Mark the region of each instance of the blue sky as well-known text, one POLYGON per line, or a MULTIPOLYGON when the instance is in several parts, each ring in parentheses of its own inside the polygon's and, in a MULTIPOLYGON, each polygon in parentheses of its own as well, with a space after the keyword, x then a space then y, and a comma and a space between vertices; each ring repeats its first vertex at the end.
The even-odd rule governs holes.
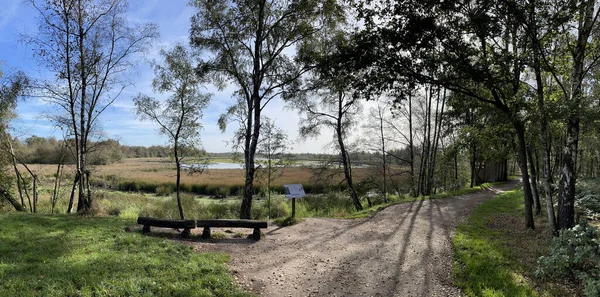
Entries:
MULTIPOLYGON (((113 105, 106 110, 100 121, 107 137, 118 139, 124 145, 165 145, 167 140, 158 135, 156 125, 138 120, 135 115, 131 99, 140 92, 152 96, 151 82, 153 77, 153 72, 149 66, 150 61, 157 59, 159 49, 168 48, 176 42, 187 43, 191 17, 194 11, 184 0, 130 0, 130 8, 127 16, 133 23, 153 22, 159 25, 160 36, 146 57, 135 57, 138 65, 129 75, 132 85, 126 89, 113 105)), ((5 73, 21 70, 31 77, 44 77, 45 71, 33 57, 33 48, 21 42, 23 33, 34 34, 37 29, 36 11, 22 0, 0 0, 3 11, 0 15, 0 62, 5 73)), ((203 122, 204 129, 201 131, 203 147, 210 152, 227 152, 232 150, 226 144, 231 138, 233 128, 222 134, 216 124, 219 116, 232 103, 231 94, 232 87, 221 92, 217 91, 213 86, 206 86, 213 95, 210 105, 205 112, 203 122)), ((26 138, 32 135, 62 137, 62 132, 42 116, 52 107, 40 98, 28 98, 25 102, 21 102, 17 108, 18 118, 12 122, 14 133, 21 138, 26 138)), ((293 152, 321 152, 331 139, 331 134, 326 130, 321 137, 303 142, 297 139, 298 119, 296 112, 285 109, 282 100, 274 100, 266 107, 265 114, 275 120, 276 124, 288 133, 288 138, 294 142, 293 152)))

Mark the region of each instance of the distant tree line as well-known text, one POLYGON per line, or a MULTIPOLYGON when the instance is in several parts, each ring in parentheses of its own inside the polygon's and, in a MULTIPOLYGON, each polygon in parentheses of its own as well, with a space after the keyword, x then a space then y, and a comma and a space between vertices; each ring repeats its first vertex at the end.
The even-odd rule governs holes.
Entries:
MULTIPOLYGON (((35 135, 23 140, 15 138, 12 143, 15 154, 21 161, 27 164, 57 164, 61 162, 65 164, 75 164, 75 158, 71 151, 73 140, 58 140, 54 137, 43 138, 35 135)), ((143 146, 133 146, 121 145, 117 140, 111 139, 95 142, 90 142, 90 152, 88 164, 93 165, 106 165, 118 162, 125 158, 140 158, 169 157, 169 149, 165 146, 160 146, 156 145, 147 147, 143 146)))

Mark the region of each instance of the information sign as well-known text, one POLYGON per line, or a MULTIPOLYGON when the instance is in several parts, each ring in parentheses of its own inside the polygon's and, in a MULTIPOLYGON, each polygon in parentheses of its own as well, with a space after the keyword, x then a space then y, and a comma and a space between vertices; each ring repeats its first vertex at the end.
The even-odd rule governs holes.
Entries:
POLYGON ((291 199, 305 197, 306 195, 302 185, 300 184, 286 184, 288 185, 283 185, 286 197, 291 199))

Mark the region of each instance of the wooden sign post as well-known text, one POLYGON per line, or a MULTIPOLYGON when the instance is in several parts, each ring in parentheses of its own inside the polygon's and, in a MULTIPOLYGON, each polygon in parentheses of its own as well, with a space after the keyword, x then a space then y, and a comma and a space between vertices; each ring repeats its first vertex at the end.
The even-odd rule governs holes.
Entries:
POLYGON ((306 195, 303 188, 301 184, 289 184, 283 186, 284 188, 285 194, 288 199, 292 199, 292 217, 295 217, 296 208, 295 206, 296 198, 301 198, 306 196, 306 195))

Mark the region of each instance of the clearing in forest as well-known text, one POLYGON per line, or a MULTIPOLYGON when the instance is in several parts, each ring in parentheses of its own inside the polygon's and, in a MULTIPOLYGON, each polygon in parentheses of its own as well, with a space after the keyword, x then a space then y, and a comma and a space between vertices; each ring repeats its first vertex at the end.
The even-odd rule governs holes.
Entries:
POLYGON ((456 226, 470 214, 477 205, 517 185, 516 180, 477 193, 440 199, 418 201, 390 206, 370 218, 354 220, 310 218, 294 226, 283 228, 272 225, 264 232, 266 236, 258 242, 242 239, 215 239, 208 242, 192 242, 200 252, 216 251, 231 254, 229 268, 241 286, 250 291, 265 296, 460 296, 460 291, 452 285, 452 237, 456 226))

